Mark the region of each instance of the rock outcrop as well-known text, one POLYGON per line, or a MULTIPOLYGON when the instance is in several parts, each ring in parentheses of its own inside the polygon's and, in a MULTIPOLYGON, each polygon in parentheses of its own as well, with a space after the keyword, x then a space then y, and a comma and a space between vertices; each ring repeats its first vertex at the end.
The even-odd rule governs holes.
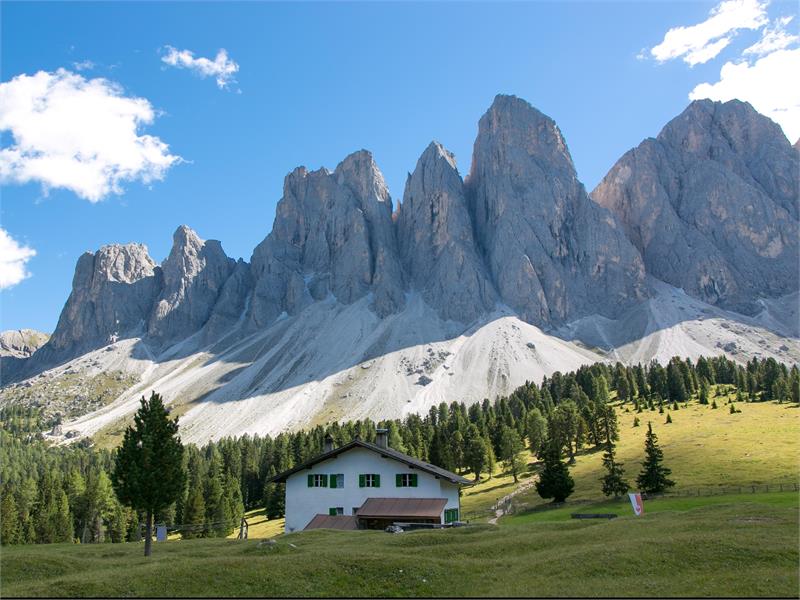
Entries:
POLYGON ((396 216, 400 255, 411 287, 421 292, 427 303, 436 309, 442 317, 465 323, 469 323, 493 308, 497 299, 497 293, 477 250, 463 182, 456 168, 455 157, 438 143, 432 142, 419 159, 413 173, 408 177, 402 204, 396 216))
POLYGON ((145 333, 154 302, 162 286, 161 270, 150 257, 146 246, 139 244, 113 245, 105 246, 95 253, 85 253, 78 260, 72 286, 72 291, 62 312, 54 334, 43 348, 51 355, 59 357, 70 357, 84 351, 102 346, 122 337, 145 333))
POLYGON ((208 320, 224 286, 234 269, 236 261, 226 256, 219 241, 214 240, 204 241, 187 226, 180 226, 173 235, 173 246, 167 259, 162 263, 163 287, 149 319, 148 333, 153 339, 163 343, 181 340, 197 332, 208 320))
POLYGON ((283 313, 294 314, 312 302, 324 299, 331 293, 340 303, 349 304, 369 293, 373 294, 373 309, 383 317, 403 305, 403 276, 398 257, 392 217, 392 203, 382 175, 369 152, 361 150, 347 157, 332 173, 325 168, 310 172, 300 166, 285 178, 283 196, 277 206, 272 232, 254 251, 251 262, 255 288, 250 307, 250 325, 262 328, 283 313))
POLYGON ((466 183, 477 239, 484 254, 501 299, 530 323, 547 326, 562 323, 571 318, 594 313, 612 317, 645 296, 643 263, 640 256, 609 212, 591 202, 577 176, 566 144, 556 124, 523 100, 512 96, 497 96, 491 108, 480 120, 478 137, 475 143, 471 170, 466 183))
POLYGON ((624 155, 592 193, 593 201, 612 211, 623 225, 629 237, 643 255, 648 273, 685 291, 688 295, 741 312, 754 312, 757 298, 778 296, 798 290, 798 216, 800 159, 776 123, 756 112, 749 104, 738 101, 722 103, 703 100, 693 102, 684 112, 666 125, 656 139, 648 139, 624 155))
POLYGON ((9 330, 0 332, 0 356, 5 357, 28 358, 40 347, 46 343, 49 338, 49 334, 31 329, 23 329, 19 330, 9 330))

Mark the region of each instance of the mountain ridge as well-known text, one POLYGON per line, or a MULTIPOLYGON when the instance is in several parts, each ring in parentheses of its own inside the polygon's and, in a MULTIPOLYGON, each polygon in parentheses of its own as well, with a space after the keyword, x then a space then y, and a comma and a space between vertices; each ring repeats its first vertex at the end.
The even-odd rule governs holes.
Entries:
MULTIPOLYGON (((34 376, 58 377, 71 368, 94 370, 96 364, 137 377, 139 382, 109 406, 114 419, 122 418, 142 385, 159 388, 187 412, 199 436, 216 435, 199 424, 201 413, 223 422, 246 406, 238 426, 219 425, 219 431, 272 431, 321 419, 420 410, 451 395, 476 401, 536 377, 597 360, 648 360, 671 350, 688 356, 724 352, 740 360, 760 354, 797 362, 797 279, 780 273, 798 248, 788 235, 797 229, 797 185, 786 178, 800 157, 776 125, 743 103, 693 103, 658 134, 622 156, 590 196, 578 179, 567 145, 555 122, 518 97, 498 95, 480 122, 469 175, 460 177, 453 154, 436 141, 428 145, 407 179, 402 201, 394 207, 383 177, 371 154, 363 149, 346 156, 334 170, 299 167, 287 174, 272 229, 247 260, 227 258, 219 241, 202 239, 187 226, 177 227, 169 256, 158 266, 141 244, 109 245, 79 258, 72 289, 52 338, 30 357, 3 363, 3 386, 34 376), (757 200, 756 219, 709 219, 720 197, 732 191, 741 210, 757 200), (703 260, 681 250, 710 234, 703 227, 712 227, 715 241, 703 260), (684 178, 693 195, 675 196, 673 171, 684 178), (678 267, 666 271, 656 255, 660 247, 678 267), (653 222, 647 206, 657 209, 660 221, 653 222)), ((77 424, 92 435, 111 423, 105 408, 77 424)))

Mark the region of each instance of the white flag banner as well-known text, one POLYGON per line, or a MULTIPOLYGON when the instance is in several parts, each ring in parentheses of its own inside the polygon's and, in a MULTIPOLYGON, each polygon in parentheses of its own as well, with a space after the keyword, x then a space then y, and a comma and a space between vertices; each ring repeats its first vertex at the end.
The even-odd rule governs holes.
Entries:
POLYGON ((629 497, 633 508, 634 514, 637 516, 641 516, 644 512, 643 502, 640 493, 629 493, 629 497))

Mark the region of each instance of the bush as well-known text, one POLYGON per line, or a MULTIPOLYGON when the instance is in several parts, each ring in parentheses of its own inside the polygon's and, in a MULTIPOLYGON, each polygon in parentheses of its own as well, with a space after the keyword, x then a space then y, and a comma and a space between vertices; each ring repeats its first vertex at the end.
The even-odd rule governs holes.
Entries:
POLYGON ((672 423, 672 419, 670 414, 668 412, 665 423, 667 424, 671 424, 672 423))
POLYGON ((635 417, 634 421, 633 422, 633 427, 639 427, 640 425, 640 421, 638 417, 635 417))

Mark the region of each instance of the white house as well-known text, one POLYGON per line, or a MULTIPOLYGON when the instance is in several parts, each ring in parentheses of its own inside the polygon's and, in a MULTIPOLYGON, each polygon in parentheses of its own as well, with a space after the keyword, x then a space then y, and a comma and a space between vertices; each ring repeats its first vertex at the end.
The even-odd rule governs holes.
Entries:
POLYGON ((343 529, 380 528, 395 522, 432 523, 444 524, 460 520, 459 487, 473 483, 451 472, 402 453, 388 447, 386 430, 378 430, 377 444, 357 440, 335 449, 329 436, 325 441, 325 452, 275 477, 273 481, 285 484, 285 531, 289 532, 320 527, 343 529))

